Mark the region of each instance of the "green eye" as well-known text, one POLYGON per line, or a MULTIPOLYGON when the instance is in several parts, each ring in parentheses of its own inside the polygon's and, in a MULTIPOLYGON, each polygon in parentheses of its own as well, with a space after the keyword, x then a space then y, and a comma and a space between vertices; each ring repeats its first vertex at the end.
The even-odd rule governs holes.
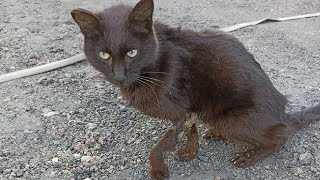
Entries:
POLYGON ((106 60, 110 58, 110 54, 104 52, 100 52, 99 54, 100 58, 105 59, 106 60))
POLYGON ((127 56, 130 58, 134 58, 137 54, 139 52, 135 49, 133 50, 131 50, 127 52, 127 56))

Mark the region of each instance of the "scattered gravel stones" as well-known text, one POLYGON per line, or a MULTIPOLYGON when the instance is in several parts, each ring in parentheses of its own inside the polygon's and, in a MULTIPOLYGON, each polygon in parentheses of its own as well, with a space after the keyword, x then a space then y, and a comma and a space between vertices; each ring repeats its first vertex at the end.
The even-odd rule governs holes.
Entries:
MULTIPOLYGON (((94 180, 98 179, 115 180, 150 180, 148 155, 150 150, 170 127, 170 123, 157 121, 140 113, 128 105, 116 88, 106 81, 104 77, 85 62, 50 72, 0 84, 0 180, 21 179, 29 179, 94 180)), ((0 0, 0 74, 36 66, 70 57, 83 52, 83 37, 69 13, 73 8, 83 8, 96 11, 112 4, 119 4, 118 0, 99 1, 95 0, 31 0, 0 0)), ((279 90, 288 97, 288 113, 317 104, 320 98, 319 66, 320 51, 319 42, 319 17, 280 23, 264 24, 242 29, 232 33, 239 38, 254 56, 279 90)), ((319 123, 314 123, 292 135, 281 151, 266 158, 252 167, 243 169, 235 168, 230 161, 237 147, 228 141, 201 140, 199 156, 191 162, 181 162, 176 160, 173 153, 168 153, 166 163, 170 166, 171 180, 186 180, 273 179, 281 180, 294 179, 320 179, 320 148, 319 123)), ((224 27, 238 23, 270 16, 278 17, 315 12, 319 10, 319 0, 267 1, 237 1, 227 0, 223 1, 187 0, 183 1, 155 0, 155 18, 177 27, 199 29, 211 29, 217 26, 224 27)), ((124 4, 134 4, 139 0, 124 0, 124 4)), ((202 137, 205 126, 199 123, 202 137)))

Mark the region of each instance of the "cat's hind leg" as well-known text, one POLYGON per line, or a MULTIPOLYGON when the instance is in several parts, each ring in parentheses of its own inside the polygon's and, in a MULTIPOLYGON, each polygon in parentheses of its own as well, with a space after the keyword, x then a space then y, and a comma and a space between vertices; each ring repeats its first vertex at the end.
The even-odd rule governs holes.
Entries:
POLYGON ((230 140, 239 143, 249 148, 241 152, 236 154, 232 160, 233 164, 237 167, 244 168, 253 165, 260 160, 273 153, 278 151, 285 143, 289 135, 292 131, 292 127, 285 123, 276 120, 277 116, 264 113, 255 112, 251 112, 247 114, 238 114, 234 112, 224 115, 217 116, 212 122, 206 121, 210 123, 210 129, 206 131, 205 137, 209 138, 230 140))
POLYGON ((237 137, 237 140, 241 142, 242 141, 251 145, 250 148, 241 153, 237 153, 232 160, 233 164, 237 167, 243 168, 254 165, 255 163, 271 154, 276 152, 286 143, 290 129, 287 125, 279 122, 265 129, 262 127, 254 130, 254 134, 250 133, 248 137, 242 136, 241 138, 237 137))

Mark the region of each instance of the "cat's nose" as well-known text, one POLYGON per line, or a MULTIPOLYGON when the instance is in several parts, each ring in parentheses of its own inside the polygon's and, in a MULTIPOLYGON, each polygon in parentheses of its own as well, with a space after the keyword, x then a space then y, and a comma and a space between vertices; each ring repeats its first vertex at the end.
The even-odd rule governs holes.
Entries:
POLYGON ((118 66, 120 65, 116 66, 115 66, 113 70, 114 70, 114 78, 119 84, 124 85, 126 77, 125 76, 125 70, 123 66, 118 66))
POLYGON ((119 84, 123 85, 125 82, 125 76, 123 75, 116 74, 118 75, 115 74, 114 78, 119 84))

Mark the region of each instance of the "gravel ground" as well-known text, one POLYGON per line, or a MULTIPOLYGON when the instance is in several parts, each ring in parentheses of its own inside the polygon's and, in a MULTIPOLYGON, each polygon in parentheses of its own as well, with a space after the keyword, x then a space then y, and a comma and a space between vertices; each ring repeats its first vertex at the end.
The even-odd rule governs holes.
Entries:
MULTIPOLYGON (((85 62, 48 73, 0 84, 0 179, 112 179, 148 179, 148 153, 152 146, 170 126, 169 123, 158 121, 145 116, 126 105, 125 101, 119 96, 116 88, 104 80, 102 76, 85 62)), ((116 0, 103 1, 89 0, 85 2, 78 0, 0 0, 0 74, 51 62, 72 56, 82 52, 82 37, 78 28, 72 20, 70 10, 79 7, 95 10, 100 10, 117 2, 116 0)), ((320 100, 320 17, 272 24, 265 24, 236 31, 233 34, 240 39, 261 64, 276 86, 289 99, 288 112, 318 104, 320 100)), ((229 160, 238 146, 229 142, 202 140, 198 157, 189 163, 176 161, 172 153, 168 155, 168 163, 170 167, 172 179, 208 179, 320 179, 320 122, 317 122, 291 136, 288 143, 277 153, 249 168, 243 169, 235 168, 229 160)), ((289 16, 320 11, 320 0, 259 1, 255 0, 160 0, 156 0, 155 18, 173 25, 196 29, 222 27, 263 18, 289 16)), ((134 4, 137 0, 123 3, 134 4)), ((200 124, 202 133, 204 127, 200 124)))

